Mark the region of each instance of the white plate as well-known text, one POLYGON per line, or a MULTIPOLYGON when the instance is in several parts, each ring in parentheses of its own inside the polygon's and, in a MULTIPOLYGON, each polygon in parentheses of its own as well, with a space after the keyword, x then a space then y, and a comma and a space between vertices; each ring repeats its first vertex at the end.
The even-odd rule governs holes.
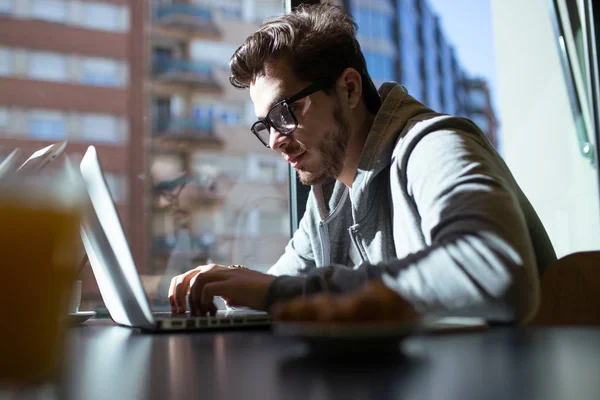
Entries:
POLYGON ((73 313, 69 313, 68 316, 68 320, 69 324, 73 325, 77 325, 82 323, 95 316, 96 315, 96 311, 79 311, 81 312, 73 313))

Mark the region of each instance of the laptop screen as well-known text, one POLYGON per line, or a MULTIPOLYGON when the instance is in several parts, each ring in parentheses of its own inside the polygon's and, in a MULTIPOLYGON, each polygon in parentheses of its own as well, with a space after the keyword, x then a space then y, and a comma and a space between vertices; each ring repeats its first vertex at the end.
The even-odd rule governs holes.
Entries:
POLYGON ((80 170, 90 201, 83 218, 82 239, 103 299, 112 319, 116 322, 123 325, 141 327, 153 325, 152 313, 116 210, 103 174, 96 150, 93 146, 90 146, 83 157, 80 166, 80 170))

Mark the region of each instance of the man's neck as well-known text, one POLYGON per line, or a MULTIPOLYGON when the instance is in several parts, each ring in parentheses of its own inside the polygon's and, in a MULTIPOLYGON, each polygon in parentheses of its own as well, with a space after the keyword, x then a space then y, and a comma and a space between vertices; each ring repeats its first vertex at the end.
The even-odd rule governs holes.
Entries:
POLYGON ((347 187, 352 188, 352 184, 356 175, 357 170, 366 140, 372 125, 375 118, 375 114, 371 114, 365 109, 359 124, 357 124, 358 128, 350 137, 347 148, 346 155, 342 172, 338 177, 337 180, 345 184, 347 187))

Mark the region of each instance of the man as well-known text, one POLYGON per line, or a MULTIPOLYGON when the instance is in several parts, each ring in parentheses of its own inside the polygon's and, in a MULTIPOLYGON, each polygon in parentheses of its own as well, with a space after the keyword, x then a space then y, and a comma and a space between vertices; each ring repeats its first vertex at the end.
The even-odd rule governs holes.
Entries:
POLYGON ((214 313, 213 296, 223 296, 230 304, 275 311, 275 316, 282 319, 339 320, 407 319, 419 314, 479 316, 499 321, 525 321, 536 311, 539 295, 538 273, 556 257, 542 224, 505 165, 478 128, 468 120, 437 114, 412 98, 400 84, 384 84, 378 94, 366 70, 366 64, 355 37, 356 25, 342 9, 323 4, 302 8, 264 24, 237 49, 231 59, 232 85, 249 89, 258 119, 251 130, 264 145, 278 152, 295 168, 302 183, 312 186, 305 215, 280 260, 265 274, 248 269, 214 265, 202 266, 172 279, 169 295, 173 312, 186 311, 185 296, 189 291, 192 314, 214 313))

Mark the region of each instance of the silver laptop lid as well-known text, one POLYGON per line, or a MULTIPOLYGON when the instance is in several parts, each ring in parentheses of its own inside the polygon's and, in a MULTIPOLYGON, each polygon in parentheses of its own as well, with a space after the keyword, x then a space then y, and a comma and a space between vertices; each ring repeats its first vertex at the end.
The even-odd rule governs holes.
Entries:
POLYGON ((43 148, 33 153, 18 169, 18 171, 23 172, 33 172, 38 171, 42 169, 55 159, 62 154, 67 145, 67 140, 63 140, 43 148))
POLYGON ((80 166, 80 171, 90 202, 89 206, 84 215, 82 225, 82 240, 103 299, 112 319, 119 324, 130 326, 149 328, 155 325, 151 310, 113 202, 108 189, 95 148, 90 146, 83 157, 80 166))
POLYGON ((16 161, 21 151, 17 148, 12 151, 0 164, 0 179, 4 177, 9 175, 17 169, 16 161))

